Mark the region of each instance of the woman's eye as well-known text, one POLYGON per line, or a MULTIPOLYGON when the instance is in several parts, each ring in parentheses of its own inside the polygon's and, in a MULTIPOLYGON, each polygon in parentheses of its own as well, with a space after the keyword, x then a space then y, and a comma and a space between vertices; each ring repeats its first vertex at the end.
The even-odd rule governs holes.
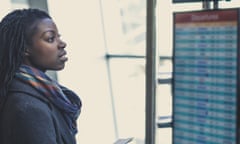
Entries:
POLYGON ((53 37, 51 37, 46 40, 51 43, 52 42, 53 42, 55 38, 53 37))

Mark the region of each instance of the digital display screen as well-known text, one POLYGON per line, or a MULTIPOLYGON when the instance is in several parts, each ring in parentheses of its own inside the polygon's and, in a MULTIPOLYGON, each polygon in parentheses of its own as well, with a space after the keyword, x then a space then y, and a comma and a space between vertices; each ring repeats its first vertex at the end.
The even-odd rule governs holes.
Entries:
POLYGON ((173 63, 173 144, 237 144, 237 140, 238 126, 237 121, 238 74, 239 74, 238 67, 239 63, 238 62, 238 25, 239 9, 228 9, 226 10, 218 10, 174 13, 174 49, 173 54, 174 58, 173 63))

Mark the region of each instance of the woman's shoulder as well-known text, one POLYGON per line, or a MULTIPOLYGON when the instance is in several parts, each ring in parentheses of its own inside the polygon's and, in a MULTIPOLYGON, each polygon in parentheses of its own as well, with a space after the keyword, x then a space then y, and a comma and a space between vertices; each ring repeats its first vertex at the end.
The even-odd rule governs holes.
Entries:
POLYGON ((36 110, 46 110, 46 111, 50 110, 50 102, 40 93, 30 86, 18 80, 16 80, 14 79, 10 87, 8 95, 6 100, 5 107, 5 108, 9 109, 11 109, 15 108, 16 110, 24 112, 24 111, 29 109, 36 110), (9 105, 9 108, 8 107, 9 105))
POLYGON ((49 104, 49 100, 41 93, 35 89, 35 88, 30 85, 25 83, 25 82, 22 81, 17 79, 13 79, 12 83, 11 84, 8 92, 8 96, 9 98, 14 97, 19 100, 26 99, 31 100, 36 103, 43 103, 41 102, 49 104))
POLYGON ((50 117, 49 113, 51 113, 51 109, 47 103, 41 100, 26 93, 13 93, 9 95, 5 103, 3 110, 7 116, 8 117, 14 117, 30 116, 34 119, 35 115, 47 115, 50 117))

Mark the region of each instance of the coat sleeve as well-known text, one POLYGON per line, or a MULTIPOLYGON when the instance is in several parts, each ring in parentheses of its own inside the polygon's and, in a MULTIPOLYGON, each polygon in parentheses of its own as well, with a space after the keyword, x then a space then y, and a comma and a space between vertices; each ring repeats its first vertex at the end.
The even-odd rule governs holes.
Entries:
POLYGON ((4 116, 5 123, 6 141, 7 144, 58 144, 54 121, 53 120, 51 115, 51 111, 47 104, 40 100, 31 96, 27 96, 22 94, 17 94, 19 95, 14 95, 10 96, 7 104, 5 108, 6 108, 6 112, 4 116))

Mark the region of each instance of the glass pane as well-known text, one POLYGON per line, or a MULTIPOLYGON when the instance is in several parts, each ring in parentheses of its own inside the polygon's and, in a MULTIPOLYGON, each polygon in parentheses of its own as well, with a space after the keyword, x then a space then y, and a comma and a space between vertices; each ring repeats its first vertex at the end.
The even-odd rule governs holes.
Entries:
MULTIPOLYGON (((157 122, 164 123, 168 123, 172 121, 172 93, 171 91, 172 87, 171 83, 172 73, 172 60, 171 60, 173 49, 172 40, 173 42, 173 34, 172 36, 173 31, 172 27, 173 25, 172 16, 174 11, 187 10, 193 10, 193 9, 197 10, 201 9, 202 5, 201 3, 197 3, 179 4, 173 5, 172 2, 173 1, 159 0, 157 4, 157 8, 156 13, 157 11, 156 24, 157 31, 156 33, 157 39, 156 39, 158 50, 158 54, 161 58, 161 56, 166 56, 170 58, 171 59, 159 59, 158 71, 157 75, 159 84, 158 84, 157 88, 156 97, 156 110, 157 122), (163 83, 160 82, 163 81, 163 83)), ((171 144, 172 142, 172 128, 170 127, 168 128, 158 128, 156 132, 157 143, 171 144)))
POLYGON ((178 11, 196 10, 200 10, 202 7, 202 3, 200 2, 196 3, 172 4, 172 0, 158 0, 156 14, 157 15, 156 20, 156 26, 157 30, 156 33, 157 37, 156 42, 157 42, 158 50, 160 56, 172 56, 172 49, 173 45, 172 44, 173 22, 173 12, 178 11))
POLYGON ((145 51, 146 27, 146 0, 120 0, 116 1, 108 0, 103 0, 102 3, 103 9, 102 7, 104 18, 104 24, 105 28, 106 40, 109 54, 126 54, 141 55, 145 55, 145 51))
POLYGON ((25 8, 29 8, 29 5, 28 0, 11 0, 12 4, 12 9, 25 8))
POLYGON ((145 136, 145 59, 115 59, 111 59, 110 63, 112 84, 114 101, 115 105, 115 109, 118 133, 120 138, 130 137, 134 137, 134 141, 136 141, 136 144, 143 144, 145 136))
MULTIPOLYGON (((172 121, 172 98, 171 87, 172 69, 172 61, 170 60, 160 60, 159 66, 158 69, 158 81, 159 83, 157 87, 156 98, 156 111, 157 123, 168 123, 172 121)), ((172 128, 158 128, 156 132, 157 143, 162 143, 171 144, 172 128)))
POLYGON ((162 129, 157 129, 157 133, 156 131, 158 139, 156 140, 156 144, 172 144, 172 136, 171 138, 172 132, 172 128, 160 128, 162 129))
POLYGON ((226 1, 220 1, 219 4, 219 8, 233 8, 240 7, 240 5, 239 0, 234 0, 228 1, 224 0, 226 1))
POLYGON ((162 116, 171 116, 172 110, 172 100, 171 87, 172 69, 172 61, 170 60, 160 60, 159 66, 158 69, 158 81, 159 83, 157 88, 156 97, 156 101, 157 99, 156 105, 157 117, 162 116))
POLYGON ((161 60, 160 58, 159 62, 158 71, 158 75, 162 78, 171 78, 172 66, 172 60, 171 59, 161 60))

